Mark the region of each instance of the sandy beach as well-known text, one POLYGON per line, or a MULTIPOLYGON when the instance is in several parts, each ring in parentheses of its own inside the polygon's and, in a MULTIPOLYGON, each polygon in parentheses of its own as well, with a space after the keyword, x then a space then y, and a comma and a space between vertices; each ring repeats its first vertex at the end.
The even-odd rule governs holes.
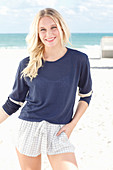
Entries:
MULTIPOLYGON (((93 83, 93 96, 91 101, 89 107, 77 125, 74 129, 70 137, 70 141, 74 144, 75 148, 75 154, 78 164, 80 170, 113 170, 113 131, 112 133, 113 125, 113 58, 101 58, 101 53, 100 48, 93 48, 86 49, 78 49, 88 54, 90 62, 92 79, 93 83)), ((23 58, 28 56, 26 49, 0 49, 0 75, 1 79, 0 88, 0 105, 2 106, 7 99, 8 96, 11 92, 15 77, 15 74, 20 60, 23 58)), ((19 114, 19 110, 18 112, 14 114, 1 124, 0 125, 0 170, 20 170, 20 168, 15 149, 14 144, 14 140, 16 125, 17 118, 19 114)), ((42 164, 42 170, 51 170, 51 168, 46 156, 47 155, 43 155, 42 164)), ((76 108, 76 104, 75 106, 74 110, 76 108)))

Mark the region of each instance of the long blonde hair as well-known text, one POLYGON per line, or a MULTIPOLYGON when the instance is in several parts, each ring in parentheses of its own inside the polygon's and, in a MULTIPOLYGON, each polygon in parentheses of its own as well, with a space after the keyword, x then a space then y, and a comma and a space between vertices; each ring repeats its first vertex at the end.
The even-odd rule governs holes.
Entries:
POLYGON ((27 41, 28 46, 27 48, 30 55, 30 59, 28 64, 24 70, 22 72, 22 76, 25 77, 29 77, 30 79, 31 80, 37 76, 38 74, 38 70, 41 66, 42 68, 42 59, 44 52, 44 45, 41 41, 38 35, 38 28, 39 22, 42 17, 47 16, 53 19, 54 21, 57 25, 58 29, 60 33, 61 41, 62 46, 65 46, 69 41, 70 33, 68 28, 62 17, 59 12, 58 12, 54 9, 50 8, 46 8, 42 10, 38 12, 39 13, 35 16, 31 26, 30 31, 26 38, 26 43, 27 41))

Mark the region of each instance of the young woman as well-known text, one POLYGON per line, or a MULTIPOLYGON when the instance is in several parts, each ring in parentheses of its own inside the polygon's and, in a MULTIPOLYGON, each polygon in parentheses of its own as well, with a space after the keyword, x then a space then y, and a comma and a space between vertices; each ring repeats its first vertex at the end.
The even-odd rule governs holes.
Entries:
POLYGON ((32 24, 30 32, 27 37, 28 49, 30 56, 22 60, 19 65, 16 76, 15 81, 12 92, 8 97, 7 101, 2 107, 0 111, 0 122, 2 122, 9 116, 18 110, 23 103, 25 102, 18 119, 18 135, 16 145, 16 149, 20 164, 22 170, 41 170, 41 154, 46 153, 48 157, 53 170, 74 170, 78 168, 74 153, 75 149, 69 139, 72 132, 77 123, 87 108, 91 99, 92 91, 92 82, 90 72, 90 68, 89 61, 87 55, 77 50, 71 49, 66 46, 69 41, 69 31, 61 15, 55 10, 50 8, 45 8, 47 9, 42 10, 36 15, 32 24), (80 99, 75 113, 73 115, 73 110, 75 102, 77 87, 79 87, 79 91, 80 99))

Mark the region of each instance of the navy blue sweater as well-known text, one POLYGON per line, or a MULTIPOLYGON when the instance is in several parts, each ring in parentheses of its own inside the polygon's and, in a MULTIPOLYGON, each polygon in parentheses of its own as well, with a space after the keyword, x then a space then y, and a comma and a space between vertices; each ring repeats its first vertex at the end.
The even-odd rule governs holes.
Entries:
POLYGON ((51 123, 60 124, 65 124, 69 123, 72 119, 76 95, 77 87, 79 87, 79 91, 80 99, 88 103, 90 102, 92 94, 92 82, 90 72, 90 66, 89 61, 87 55, 79 51, 68 48, 67 47, 67 51, 65 55, 59 59, 55 61, 48 61, 44 62, 42 58, 43 67, 39 68, 38 76, 31 81, 30 81, 29 77, 24 78, 20 78, 22 70, 26 67, 29 61, 29 56, 21 61, 18 68, 12 92, 8 97, 6 102, 3 106, 3 108, 9 116, 10 115, 17 111, 21 105, 25 102, 25 104, 22 108, 20 113, 19 118, 25 120, 39 122, 45 120, 51 123))

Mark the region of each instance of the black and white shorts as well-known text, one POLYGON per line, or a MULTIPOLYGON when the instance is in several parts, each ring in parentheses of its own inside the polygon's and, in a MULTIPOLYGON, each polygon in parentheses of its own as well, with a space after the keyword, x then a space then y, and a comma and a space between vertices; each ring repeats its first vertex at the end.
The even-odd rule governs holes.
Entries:
POLYGON ((63 124, 56 124, 50 123, 44 120, 40 122, 34 122, 18 119, 18 125, 16 139, 16 147, 20 153, 25 155, 28 156, 35 157, 41 154, 44 154, 53 155, 61 153, 74 152, 75 148, 68 138, 65 132, 63 132, 58 136, 56 136, 57 132, 65 125, 63 124))

